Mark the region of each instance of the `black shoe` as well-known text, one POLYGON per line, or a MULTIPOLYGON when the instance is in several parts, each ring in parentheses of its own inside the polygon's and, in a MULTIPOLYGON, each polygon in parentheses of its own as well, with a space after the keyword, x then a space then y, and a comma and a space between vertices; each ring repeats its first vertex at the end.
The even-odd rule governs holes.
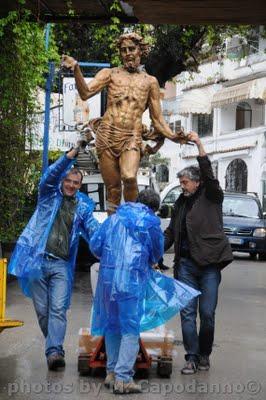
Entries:
POLYGON ((65 368, 65 361, 63 356, 59 354, 55 353, 47 357, 47 362, 49 371, 50 370, 55 371, 58 369, 65 368))
POLYGON ((190 360, 187 360, 183 368, 181 369, 181 373, 187 375, 195 374, 197 371, 197 365, 194 361, 190 360))
POLYGON ((208 371, 210 369, 210 365, 209 356, 205 356, 201 355, 199 357, 198 369, 201 371, 208 371))

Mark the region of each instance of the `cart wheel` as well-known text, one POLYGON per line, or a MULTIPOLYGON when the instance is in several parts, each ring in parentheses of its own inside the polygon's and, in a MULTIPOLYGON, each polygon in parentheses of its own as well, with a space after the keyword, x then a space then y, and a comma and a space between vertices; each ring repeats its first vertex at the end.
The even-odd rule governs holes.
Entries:
POLYGON ((172 360, 173 359, 169 358, 162 361, 158 361, 157 368, 157 375, 158 375, 163 378, 170 378, 170 377, 172 373, 172 360))
POLYGON ((81 376, 91 375, 92 371, 92 369, 89 365, 89 356, 87 355, 80 355, 78 358, 78 371, 81 376))
POLYGON ((149 376, 149 370, 146 368, 137 368, 135 374, 135 378, 138 379, 147 379, 149 376))
POLYGON ((106 368, 104 367, 97 367, 95 368, 91 368, 91 376, 94 377, 100 377, 105 378, 106 376, 106 368))

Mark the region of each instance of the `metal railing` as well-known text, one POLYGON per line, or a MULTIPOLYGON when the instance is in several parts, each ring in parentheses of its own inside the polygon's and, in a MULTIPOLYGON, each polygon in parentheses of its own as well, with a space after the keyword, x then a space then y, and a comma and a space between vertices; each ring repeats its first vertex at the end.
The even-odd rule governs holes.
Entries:
POLYGON ((176 96, 168 99, 164 99, 162 102, 162 106, 163 114, 167 116, 178 114, 178 112, 180 108, 181 96, 176 96))

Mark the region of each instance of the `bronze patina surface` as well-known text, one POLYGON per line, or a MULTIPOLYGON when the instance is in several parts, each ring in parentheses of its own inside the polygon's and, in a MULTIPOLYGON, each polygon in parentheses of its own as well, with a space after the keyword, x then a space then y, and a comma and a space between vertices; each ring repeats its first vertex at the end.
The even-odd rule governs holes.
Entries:
POLYGON ((99 71, 91 81, 87 84, 76 60, 70 56, 62 55, 62 66, 73 70, 78 91, 82 100, 87 100, 106 87, 107 91, 107 107, 104 116, 95 124, 96 138, 96 145, 102 176, 107 188, 107 196, 110 214, 120 202, 121 196, 122 180, 124 188, 124 201, 135 201, 138 192, 136 179, 141 153, 154 152, 159 148, 165 137, 177 143, 187 141, 182 131, 177 134, 173 133, 163 118, 160 102, 160 91, 158 82, 156 78, 148 74, 141 67, 141 57, 148 53, 148 46, 143 42, 143 38, 135 33, 120 35, 118 43, 123 66, 109 69, 105 68, 99 71), (142 124, 142 117, 144 112, 148 107, 154 130, 149 134, 142 124), (147 139, 150 135, 157 143, 154 150, 149 146, 145 150, 142 143, 143 137, 147 139))

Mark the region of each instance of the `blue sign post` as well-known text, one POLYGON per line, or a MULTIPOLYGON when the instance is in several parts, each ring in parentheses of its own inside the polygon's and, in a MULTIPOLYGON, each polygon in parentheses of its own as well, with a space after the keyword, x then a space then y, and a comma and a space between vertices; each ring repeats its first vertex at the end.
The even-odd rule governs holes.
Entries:
POLYGON ((47 168, 48 167, 48 163, 49 141, 49 136, 50 114, 50 107, 51 89, 52 87, 54 74, 55 66, 53 62, 49 62, 49 66, 48 64, 49 69, 48 76, 46 81, 45 90, 45 111, 44 126, 43 147, 42 173, 43 174, 47 168))

